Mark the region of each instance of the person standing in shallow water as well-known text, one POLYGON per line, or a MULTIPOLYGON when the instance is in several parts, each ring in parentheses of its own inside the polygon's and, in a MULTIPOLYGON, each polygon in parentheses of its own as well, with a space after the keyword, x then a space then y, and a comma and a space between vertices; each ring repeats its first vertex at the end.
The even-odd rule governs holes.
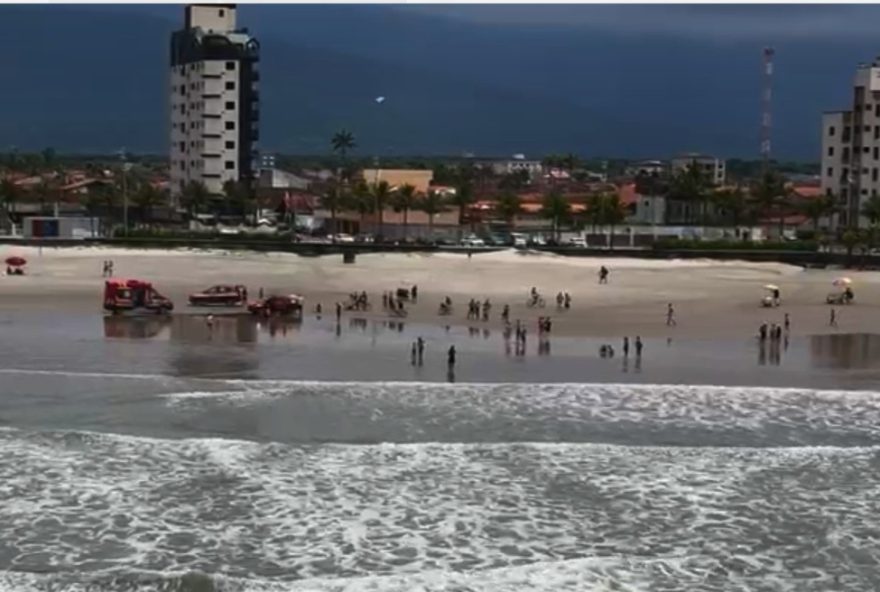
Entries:
POLYGON ((624 336, 623 340, 623 344, 622 348, 623 354, 624 357, 628 357, 629 349, 629 338, 624 336))
POLYGON ((449 370, 452 370, 454 368, 456 361, 456 349, 454 345, 451 345, 448 351, 447 358, 447 365, 449 370))
POLYGON ((420 367, 423 363, 423 357, 425 345, 424 339, 420 336, 416 340, 417 350, 417 362, 420 367))
POLYGON ((635 350, 636 356, 640 358, 642 354, 643 344, 641 340, 640 336, 636 336, 635 341, 635 350))

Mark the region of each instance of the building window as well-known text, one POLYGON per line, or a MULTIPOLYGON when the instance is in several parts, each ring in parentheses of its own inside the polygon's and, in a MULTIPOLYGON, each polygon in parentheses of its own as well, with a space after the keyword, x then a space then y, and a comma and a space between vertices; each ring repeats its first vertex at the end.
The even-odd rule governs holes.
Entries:
POLYGON ((875 146, 873 149, 873 158, 876 160, 880 159, 880 148, 879 148, 875 146))
POLYGON ((833 196, 833 192, 831 188, 829 187, 830 188, 826 188, 826 195, 827 197, 831 197, 833 196))
POLYGON ((867 125, 864 126, 864 131, 866 132, 870 132, 871 130, 871 126, 867 125))
POLYGON ((185 161, 180 161, 180 167, 182 171, 185 171, 186 169, 186 165, 185 161))
POLYGON ((235 108, 235 102, 233 101, 229 101, 225 102, 225 109, 230 110, 234 110, 235 108))
POLYGON ((179 92, 181 96, 185 96, 186 92, 185 85, 181 85, 179 92))
POLYGON ((227 71, 233 71, 235 68, 235 62, 233 61, 227 61, 225 65, 227 71))
POLYGON ((219 17, 224 17, 225 15, 225 10, 223 9, 219 9, 218 12, 219 17))
POLYGON ((225 89, 228 90, 235 90, 235 82, 233 81, 228 81, 226 82, 225 83, 225 89))
POLYGON ((827 154, 829 157, 834 155, 834 148, 833 146, 829 146, 827 152, 827 154))
POLYGON ((866 146, 863 148, 863 152, 865 153, 869 153, 870 152, 870 148, 866 146))
POLYGON ((828 167, 827 170, 827 175, 828 177, 832 177, 833 175, 833 169, 832 167, 828 167))
POLYGON ((878 179, 878 170, 877 168, 873 168, 872 171, 872 181, 875 181, 875 183, 878 179))
POLYGON ((180 150, 182 153, 185 149, 185 142, 179 142, 180 150))
POLYGON ((861 193, 862 195, 866 195, 868 194, 868 190, 866 189, 861 189, 861 193))
POLYGON ((229 121, 225 122, 225 129, 228 130, 234 130, 235 128, 235 122, 233 121, 229 121))
POLYGON ((843 150, 842 159, 845 161, 849 160, 849 149, 848 147, 844 147, 843 150))
POLYGON ((234 161, 225 161, 225 169, 228 170, 234 170, 235 166, 235 165, 234 161))
POLYGON ((225 148, 231 150, 235 148, 235 142, 233 141, 226 141, 225 144, 225 148))
POLYGON ((828 131, 828 135, 832 138, 835 134, 835 130, 836 131, 834 126, 830 126, 828 131))

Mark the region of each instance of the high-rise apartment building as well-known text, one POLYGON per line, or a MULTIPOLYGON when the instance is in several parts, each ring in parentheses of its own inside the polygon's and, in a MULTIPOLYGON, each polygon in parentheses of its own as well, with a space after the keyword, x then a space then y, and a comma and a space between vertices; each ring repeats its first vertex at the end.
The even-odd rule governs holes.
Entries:
POLYGON ((822 158, 821 183, 824 194, 834 198, 838 209, 832 221, 834 226, 866 226, 866 221, 861 214, 862 206, 866 200, 880 192, 880 58, 869 65, 860 65, 857 69, 854 82, 853 100, 851 110, 827 112, 823 115, 822 136, 822 158))
POLYGON ((177 196, 189 181, 201 181, 213 195, 222 193, 224 183, 230 180, 253 183, 257 169, 257 151, 259 112, 258 72, 259 44, 246 30, 236 28, 236 6, 227 4, 185 6, 185 27, 171 35, 170 121, 170 171, 172 196, 177 196))

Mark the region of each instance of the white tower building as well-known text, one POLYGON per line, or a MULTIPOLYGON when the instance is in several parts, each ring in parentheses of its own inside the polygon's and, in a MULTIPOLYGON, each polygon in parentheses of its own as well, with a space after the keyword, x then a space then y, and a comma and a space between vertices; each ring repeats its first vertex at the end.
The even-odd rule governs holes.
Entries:
POLYGON ((211 194, 222 194, 224 183, 230 180, 252 185, 256 174, 259 109, 258 80, 259 43, 246 30, 236 28, 236 6, 227 4, 190 5, 185 8, 185 27, 171 35, 170 118, 170 171, 172 196, 176 198, 189 181, 202 181, 211 194))

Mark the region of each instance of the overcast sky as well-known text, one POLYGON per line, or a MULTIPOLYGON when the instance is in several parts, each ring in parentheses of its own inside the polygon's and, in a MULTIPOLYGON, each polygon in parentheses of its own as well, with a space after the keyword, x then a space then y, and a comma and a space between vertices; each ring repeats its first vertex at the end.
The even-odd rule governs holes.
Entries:
POLYGON ((510 25, 561 25, 627 33, 654 33, 732 39, 768 38, 768 40, 810 37, 863 36, 876 36, 880 19, 880 6, 864 5, 652 5, 400 5, 398 9, 467 20, 487 24, 510 25))

